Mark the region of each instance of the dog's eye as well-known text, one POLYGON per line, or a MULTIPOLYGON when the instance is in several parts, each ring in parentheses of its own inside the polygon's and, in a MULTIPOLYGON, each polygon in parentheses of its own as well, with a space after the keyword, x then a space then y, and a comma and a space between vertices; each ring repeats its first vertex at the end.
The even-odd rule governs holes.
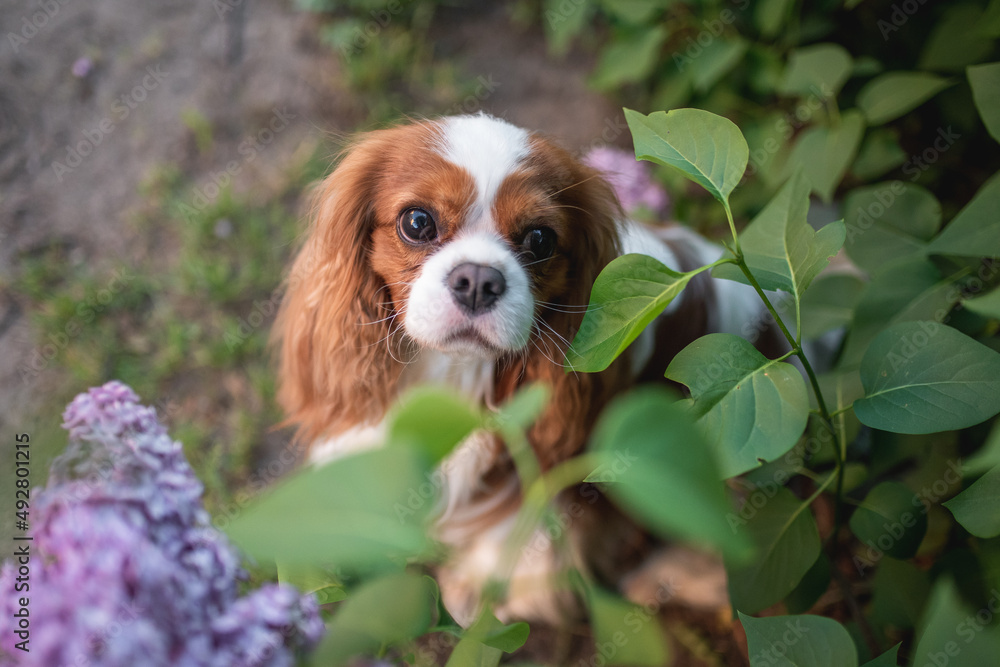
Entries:
POLYGON ((556 239, 554 231, 547 227, 538 227, 529 230, 524 237, 522 243, 523 249, 533 256, 534 261, 539 261, 551 257, 555 250, 555 243, 556 239))
POLYGON ((426 243, 437 237, 436 223, 430 213, 423 209, 414 207, 406 209, 400 214, 397 225, 397 230, 400 237, 405 241, 412 244, 421 244, 426 243))

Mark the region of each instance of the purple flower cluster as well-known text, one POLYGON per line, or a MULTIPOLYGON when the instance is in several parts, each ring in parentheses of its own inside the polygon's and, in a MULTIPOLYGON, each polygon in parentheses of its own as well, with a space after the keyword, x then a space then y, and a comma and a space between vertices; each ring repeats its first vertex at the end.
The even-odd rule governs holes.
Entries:
POLYGON ((133 391, 122 383, 112 382, 76 397, 63 415, 71 440, 66 452, 53 463, 47 487, 32 492, 32 551, 29 592, 14 592, 16 569, 10 562, 0 571, 0 665, 70 666, 285 666, 293 664, 296 653, 316 646, 324 630, 314 595, 302 596, 290 585, 267 585, 241 598, 237 587, 244 576, 238 557, 224 535, 212 528, 201 502, 202 487, 185 458, 180 443, 171 440, 152 409, 141 405, 133 391), (15 648, 19 639, 12 624, 17 598, 30 597, 30 653, 15 648))
POLYGON ((589 166, 601 172, 613 187, 626 213, 639 217, 650 216, 656 219, 660 219, 668 214, 669 198, 664 189, 652 179, 649 163, 637 161, 632 153, 612 147, 600 147, 592 150, 584 157, 584 162, 589 166))

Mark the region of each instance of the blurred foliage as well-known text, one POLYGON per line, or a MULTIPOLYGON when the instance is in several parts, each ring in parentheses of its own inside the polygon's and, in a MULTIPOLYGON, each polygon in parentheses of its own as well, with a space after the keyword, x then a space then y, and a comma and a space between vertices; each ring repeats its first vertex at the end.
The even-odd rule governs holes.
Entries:
MULTIPOLYGON (((798 163, 810 170, 815 192, 826 202, 852 188, 874 180, 899 178, 919 183, 935 192, 949 214, 962 205, 1000 164, 996 152, 979 150, 987 136, 973 106, 970 86, 964 75, 965 66, 996 59, 995 39, 1000 33, 1000 5, 996 2, 932 3, 869 0, 864 2, 773 0, 694 1, 668 0, 621 2, 610 0, 523 0, 520 5, 531 7, 545 31, 553 55, 564 58, 571 47, 596 51, 597 63, 590 84, 615 97, 628 107, 650 111, 692 106, 728 117, 742 129, 750 148, 749 182, 731 202, 737 219, 746 220, 760 210, 798 163), (949 138, 946 150, 932 149, 941 131, 949 138), (813 160, 816 151, 835 152, 837 159, 813 160), (922 157, 930 149, 933 159, 922 157)), ((677 217, 704 230, 722 225, 720 211, 696 191, 679 201, 677 217)), ((677 189, 683 185, 676 175, 664 175, 677 189)))
MULTIPOLYGON (((539 478, 525 474, 521 528, 547 520, 557 491, 587 479, 630 432, 648 459, 619 487, 607 491, 656 533, 725 550, 732 594, 744 613, 765 611, 809 616, 742 618, 753 665, 770 663, 790 627, 803 627, 806 639, 786 648, 795 664, 896 665, 896 655, 967 665, 989 664, 999 650, 994 609, 1000 572, 996 517, 1000 431, 995 415, 1000 233, 997 229, 1000 107, 996 38, 1000 35, 1000 2, 839 1, 519 0, 510 15, 537 20, 556 58, 582 52, 596 55, 591 86, 642 112, 630 118, 639 154, 678 168, 659 172, 676 194, 676 217, 713 235, 729 226, 731 250, 718 277, 751 281, 792 295, 780 315, 792 323, 795 352, 807 360, 801 343, 843 326, 849 334, 832 369, 811 382, 812 408, 778 390, 747 403, 737 380, 690 392, 691 415, 666 394, 636 394, 605 414, 590 453, 539 478), (894 339, 929 333, 928 325, 947 331, 935 346, 912 349, 913 369, 942 384, 941 372, 968 372, 951 404, 931 401, 920 410, 878 402, 889 391, 920 397, 921 387, 878 363, 889 357, 894 339), (700 180, 679 134, 715 147, 745 142, 745 161, 731 165, 735 178, 700 180), (683 107, 707 110, 736 124, 678 125, 672 139, 659 112, 683 107), (815 271, 842 244, 860 273, 817 277, 815 271), (780 441, 750 437, 781 417, 780 441), (704 448, 667 438, 703 429, 704 448), (975 627, 966 619, 984 608, 992 615, 975 627), (712 415, 732 406, 732 422, 712 415), (724 495, 735 511, 721 516, 724 495)), ((422 539, 426 508, 402 521, 397 508, 482 415, 441 397, 451 415, 430 414, 418 399, 396 413, 391 448, 298 476, 244 512, 239 491, 257 492, 288 469, 266 467, 265 432, 279 420, 265 344, 278 284, 299 229, 298 194, 329 165, 312 155, 268 201, 190 183, 169 167, 148 181, 136 229, 150 239, 142 261, 126 274, 74 261, 71 247, 57 243, 22 258, 24 268, 11 287, 56 353, 45 365, 77 387, 118 377, 157 403, 208 490, 207 505, 266 570, 276 558, 280 577, 343 601, 330 623, 334 636, 352 640, 324 645, 316 661, 348 660, 354 652, 415 661, 415 636, 444 635, 459 643, 449 664, 494 664, 525 641, 527 627, 499 623, 486 604, 472 628, 462 629, 447 615, 434 585, 418 574, 441 556, 422 539), (316 536, 331 520, 341 531, 316 536), (74 317, 87 323, 69 336, 74 317), (379 527, 375 555, 370 526, 379 527)), ((453 63, 440 63, 428 38, 438 2, 297 0, 297 7, 321 15, 321 39, 341 57, 350 86, 365 101, 368 124, 381 124, 407 114, 440 113, 472 89, 453 63)), ((580 575, 568 585, 589 604, 598 641, 609 642, 642 611, 580 575)), ((774 390, 785 361, 738 349, 748 383, 774 390)), ((720 339, 703 340, 666 371, 681 384, 695 376, 705 355, 723 358, 720 339)), ((665 653, 659 635, 644 625, 625 655, 631 664, 660 664, 665 653)), ((183 117, 202 153, 213 146, 211 128, 198 112, 183 117)), ((691 276, 664 273, 662 310, 691 276)), ((502 599, 506 582, 496 580, 484 593, 487 603, 502 599)), ((500 434, 517 450, 523 419, 500 434)), ((620 328, 636 335, 649 318, 620 328)))
MULTIPOLYGON (((295 199, 279 198, 263 204, 210 184, 192 188, 173 167, 158 170, 141 189, 146 205, 133 222, 135 230, 146 239, 141 260, 134 265, 93 265, 76 260, 68 244, 55 243, 22 259, 22 271, 10 287, 29 306, 32 323, 53 346, 50 351, 39 345, 45 364, 34 370, 29 359, 21 368, 27 382, 44 373, 68 374, 46 408, 55 413, 82 387, 98 385, 110 378, 121 379, 152 403, 186 449, 187 456, 206 485, 206 504, 213 512, 231 501, 236 493, 255 479, 254 472, 272 454, 264 447, 267 432, 281 417, 274 403, 274 379, 266 344, 270 325, 281 298, 279 283, 300 227, 295 199)), ((291 188, 299 189, 302 183, 293 174, 291 188)))

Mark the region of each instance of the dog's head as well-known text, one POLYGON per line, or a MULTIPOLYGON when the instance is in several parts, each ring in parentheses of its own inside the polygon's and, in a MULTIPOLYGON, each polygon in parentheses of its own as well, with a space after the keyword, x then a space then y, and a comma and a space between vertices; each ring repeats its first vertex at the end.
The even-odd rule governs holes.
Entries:
POLYGON ((598 272, 617 254, 620 209, 610 186, 595 172, 546 139, 484 114, 420 122, 363 135, 348 149, 336 170, 321 186, 309 235, 292 269, 276 331, 282 346, 280 401, 307 438, 381 417, 392 397, 400 366, 414 350, 430 349, 453 356, 498 362, 497 382, 513 386, 545 372, 559 382, 563 355, 578 326, 598 272))

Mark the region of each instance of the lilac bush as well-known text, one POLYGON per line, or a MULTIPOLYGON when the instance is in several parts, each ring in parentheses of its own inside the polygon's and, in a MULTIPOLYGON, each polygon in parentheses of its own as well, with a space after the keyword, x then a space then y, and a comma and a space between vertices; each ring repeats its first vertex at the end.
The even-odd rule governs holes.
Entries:
POLYGON ((600 147, 592 149, 584 158, 584 162, 589 166, 601 172, 613 187, 626 213, 639 217, 650 215, 655 219, 661 219, 669 214, 669 197, 663 188, 652 179, 649 162, 637 162, 634 153, 611 147, 600 147))
POLYGON ((15 593, 15 567, 9 563, 0 571, 0 666, 122 665, 261 666, 293 665, 296 654, 316 646, 324 630, 315 598, 282 584, 268 585, 239 598, 239 582, 246 578, 236 553, 224 535, 213 528, 200 500, 203 488, 185 458, 180 443, 172 440, 156 417, 154 409, 140 405, 134 391, 116 381, 77 396, 63 415, 71 444, 53 464, 46 488, 32 491, 32 552, 29 593, 15 593), (30 596, 30 652, 18 651, 12 621, 18 596, 30 596))

